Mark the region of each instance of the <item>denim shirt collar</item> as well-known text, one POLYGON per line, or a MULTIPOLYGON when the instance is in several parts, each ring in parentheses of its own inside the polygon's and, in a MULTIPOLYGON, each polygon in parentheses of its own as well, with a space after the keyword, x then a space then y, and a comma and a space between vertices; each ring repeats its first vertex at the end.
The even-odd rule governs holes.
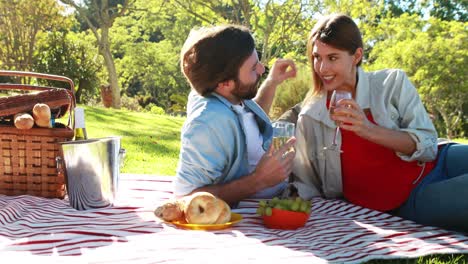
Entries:
MULTIPOLYGON (((263 139, 263 150, 267 151, 271 143, 273 132, 270 120, 268 116, 263 110, 255 101, 251 100, 242 100, 246 108, 253 112, 263 139)), ((224 97, 215 92, 211 93, 215 97, 229 108, 238 116, 241 125, 244 132, 245 131, 242 119, 239 115, 234 109, 233 104, 224 97)))

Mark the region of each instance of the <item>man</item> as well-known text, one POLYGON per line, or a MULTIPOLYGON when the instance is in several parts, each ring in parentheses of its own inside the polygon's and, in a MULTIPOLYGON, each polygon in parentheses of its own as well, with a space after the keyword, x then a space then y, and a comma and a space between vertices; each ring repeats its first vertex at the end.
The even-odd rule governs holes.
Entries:
POLYGON ((247 197, 270 197, 280 194, 287 184, 288 177, 291 172, 295 151, 288 151, 294 144, 296 138, 292 138, 278 150, 271 149, 272 126, 267 115, 271 106, 277 86, 285 80, 296 76, 296 68, 291 60, 278 59, 273 66, 270 73, 261 87, 257 89, 260 78, 265 71, 265 67, 259 61, 252 35, 245 27, 229 25, 192 30, 181 51, 181 69, 192 88, 187 107, 187 119, 182 129, 180 157, 174 183, 175 195, 179 197, 200 191, 207 191, 221 198, 232 205, 247 197))

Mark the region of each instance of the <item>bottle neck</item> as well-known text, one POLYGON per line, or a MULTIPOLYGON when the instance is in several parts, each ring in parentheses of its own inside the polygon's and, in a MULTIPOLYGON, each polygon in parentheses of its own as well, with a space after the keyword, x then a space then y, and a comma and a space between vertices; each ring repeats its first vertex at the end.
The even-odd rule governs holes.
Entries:
POLYGON ((75 107, 75 140, 83 140, 88 138, 87 135, 85 126, 84 109, 82 108, 77 107, 76 109, 75 107))

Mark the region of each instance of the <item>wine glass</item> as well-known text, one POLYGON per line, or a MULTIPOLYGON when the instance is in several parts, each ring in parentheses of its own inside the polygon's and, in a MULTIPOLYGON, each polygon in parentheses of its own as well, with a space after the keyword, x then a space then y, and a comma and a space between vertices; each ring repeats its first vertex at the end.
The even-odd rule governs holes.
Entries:
MULTIPOLYGON (((283 121, 277 121, 272 124, 273 130, 273 139, 272 144, 275 152, 279 150, 283 144, 284 145, 291 137, 295 136, 295 124, 291 122, 283 121)), ((290 147, 290 149, 286 151, 282 155, 282 159, 284 159, 285 155, 291 151, 294 151, 294 147, 290 147)), ((291 175, 284 181, 287 182, 291 182, 292 180, 291 175)))
POLYGON ((275 151, 277 151, 281 146, 287 142, 287 140, 295 135, 295 124, 290 122, 284 121, 277 121, 272 124, 273 130, 273 141, 272 143, 275 151))
MULTIPOLYGON (((330 100, 329 113, 330 116, 333 115, 335 110, 338 106, 338 102, 343 99, 352 99, 352 95, 351 92, 347 91, 338 90, 334 90, 333 92, 330 100)), ((336 127, 334 135, 332 144, 323 148, 324 150, 335 151, 342 153, 343 152, 338 146, 336 141, 337 139, 338 134, 340 131, 339 122, 334 122, 336 123, 336 127)))

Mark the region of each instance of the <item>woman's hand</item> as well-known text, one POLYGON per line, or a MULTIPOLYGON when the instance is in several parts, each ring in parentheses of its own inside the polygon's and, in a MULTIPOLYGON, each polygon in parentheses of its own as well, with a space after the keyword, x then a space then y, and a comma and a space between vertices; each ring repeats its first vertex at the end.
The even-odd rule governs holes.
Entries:
POLYGON ((377 144, 381 145, 400 153, 410 156, 416 151, 416 143, 411 137, 408 132, 390 129, 371 123, 363 110, 353 99, 343 99, 338 102, 339 108, 338 106, 331 118, 333 120, 339 124, 340 128, 347 130, 352 131, 359 136, 377 144))
POLYGON ((334 113, 330 118, 338 124, 339 124, 340 128, 351 131, 355 132, 359 136, 364 138, 368 138, 368 134, 371 132, 375 125, 370 122, 361 108, 354 99, 343 99, 338 102, 338 107, 336 108, 334 113))

